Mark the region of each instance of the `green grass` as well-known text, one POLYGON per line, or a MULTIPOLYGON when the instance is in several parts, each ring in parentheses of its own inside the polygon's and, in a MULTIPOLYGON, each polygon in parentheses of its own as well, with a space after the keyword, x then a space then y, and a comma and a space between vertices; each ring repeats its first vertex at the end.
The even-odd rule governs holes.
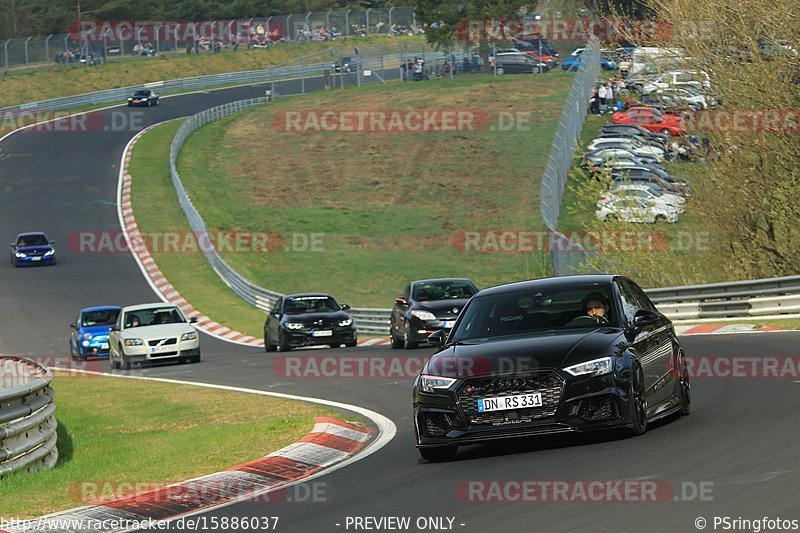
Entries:
POLYGON ((456 241, 466 231, 536 230, 544 228, 538 212, 538 189, 543 166, 572 75, 555 71, 545 76, 467 76, 427 83, 399 83, 348 90, 346 99, 338 92, 316 93, 298 98, 281 100, 195 131, 184 147, 178 164, 183 181, 210 229, 270 233, 281 243, 278 249, 265 254, 233 253, 222 254, 233 267, 256 284, 281 292, 325 291, 354 306, 387 307, 410 279, 444 276, 467 276, 483 286, 544 275, 549 269, 546 255, 539 253, 479 253, 462 251, 456 241), (528 130, 409 134, 351 133, 282 133, 272 126, 278 112, 300 109, 411 109, 472 109, 493 114, 499 111, 533 112, 533 125, 528 130), (323 233, 321 252, 284 250, 295 234, 305 235, 323 233))
MULTIPOLYGON (((182 121, 174 121, 157 127, 140 138, 135 146, 129 170, 133 178, 131 194, 134 213, 140 231, 146 234, 169 232, 191 233, 191 229, 180 206, 170 177, 168 160, 170 143, 182 121)), ((247 304, 231 291, 220 279, 202 253, 173 253, 151 250, 154 260, 170 282, 194 307, 218 322, 231 328, 257 337, 261 337, 264 318, 263 312, 247 304)))
MULTIPOLYGON (((179 54, 165 59, 139 58, 128 61, 117 61, 93 67, 71 67, 60 65, 52 65, 38 70, 14 72, 10 76, 0 77, 0 108, 24 103, 152 82, 212 74, 260 69, 332 47, 349 51, 354 46, 364 47, 373 45, 388 46, 403 44, 416 48, 422 46, 423 40, 418 37, 381 37, 375 37, 284 45, 263 49, 252 49, 240 48, 238 52, 228 51, 217 54, 179 54)), ((318 59, 324 63, 329 56, 318 59)))
POLYGON ((7 518, 27 518, 98 502, 87 500, 83 495, 91 495, 93 486, 99 487, 96 493, 107 494, 121 483, 138 483, 159 486, 223 470, 260 457, 298 440, 309 432, 316 416, 329 416, 332 411, 314 404, 191 386, 83 375, 56 376, 53 385, 56 394, 59 460, 55 468, 29 474, 13 474, 0 479, 0 516, 7 518), (233 410, 228 407, 235 401, 238 408, 233 410))

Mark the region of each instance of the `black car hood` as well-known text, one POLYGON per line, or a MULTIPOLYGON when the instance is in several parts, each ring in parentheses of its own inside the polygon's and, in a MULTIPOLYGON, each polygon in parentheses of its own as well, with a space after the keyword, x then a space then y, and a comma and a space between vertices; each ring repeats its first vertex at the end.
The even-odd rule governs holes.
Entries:
POLYGON ((455 378, 465 378, 517 372, 535 371, 539 369, 559 369, 582 362, 610 355, 618 351, 621 344, 626 342, 621 329, 612 327, 603 327, 595 329, 550 330, 534 334, 526 334, 491 338, 484 342, 472 344, 452 345, 434 355, 423 370, 424 374, 436 375, 455 378))
POLYGON ((435 300, 430 301, 426 300, 420 301, 415 301, 412 309, 419 310, 425 310, 433 312, 435 314, 439 313, 456 314, 460 312, 469 300, 469 298, 456 298, 458 299, 435 300), (453 313, 453 309, 458 309, 458 312, 453 313))
POLYGON ((328 312, 295 314, 290 314, 284 315, 283 322, 301 322, 305 324, 311 324, 317 321, 322 320, 327 323, 327 322, 344 320, 351 317, 346 312, 342 311, 330 311, 328 312))

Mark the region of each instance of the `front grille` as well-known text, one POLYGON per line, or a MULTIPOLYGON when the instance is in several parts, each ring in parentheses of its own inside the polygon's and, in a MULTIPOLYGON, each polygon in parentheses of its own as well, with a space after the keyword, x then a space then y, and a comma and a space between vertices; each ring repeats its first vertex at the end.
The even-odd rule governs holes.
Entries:
POLYGON ((470 425, 475 426, 482 426, 500 424, 507 422, 530 422, 554 416, 561 400, 564 382, 555 372, 537 372, 539 373, 519 374, 509 376, 480 378, 467 380, 459 388, 457 394, 460 405, 470 425), (542 395, 542 406, 538 407, 479 413, 478 408, 478 398, 499 397, 523 394, 538 393, 542 395))
POLYGON ((419 415, 419 426, 424 435, 428 437, 438 437, 446 435, 451 429, 458 428, 463 428, 463 423, 459 421, 457 416, 448 413, 432 412, 424 412, 419 415))
POLYGON ((598 420, 616 418, 616 410, 611 396, 602 396, 602 397, 586 399, 581 402, 578 416, 590 420, 598 420))
POLYGON ((151 353, 149 358, 155 358, 173 356, 177 355, 178 353, 177 351, 173 351, 171 352, 151 353))
POLYGON ((163 339, 149 340, 148 343, 151 346, 156 346, 160 344, 163 345, 172 345, 177 344, 177 338, 169 338, 167 339, 163 339))

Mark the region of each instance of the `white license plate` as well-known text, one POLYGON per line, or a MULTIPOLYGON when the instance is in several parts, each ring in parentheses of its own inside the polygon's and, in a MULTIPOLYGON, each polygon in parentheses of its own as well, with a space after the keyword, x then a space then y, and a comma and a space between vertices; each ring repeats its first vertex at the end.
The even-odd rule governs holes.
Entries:
POLYGON ((541 393, 535 393, 531 394, 517 395, 499 397, 485 398, 478 399, 478 412, 484 412, 498 411, 525 408, 538 407, 542 407, 541 393))
POLYGON ((39 261, 43 258, 41 257, 31 257, 32 261, 39 261))
POLYGON ((322 330, 318 331, 313 331, 312 334, 313 337, 325 337, 332 336, 333 332, 330 330, 322 330))
POLYGON ((443 328, 452 328, 456 322, 453 320, 449 321, 444 321, 443 324, 443 328))
POLYGON ((160 353, 172 351, 176 351, 176 345, 162 345, 158 346, 155 346, 151 347, 151 353, 160 353))
POLYGON ((107 343, 101 343, 101 349, 109 349, 109 344, 107 343))

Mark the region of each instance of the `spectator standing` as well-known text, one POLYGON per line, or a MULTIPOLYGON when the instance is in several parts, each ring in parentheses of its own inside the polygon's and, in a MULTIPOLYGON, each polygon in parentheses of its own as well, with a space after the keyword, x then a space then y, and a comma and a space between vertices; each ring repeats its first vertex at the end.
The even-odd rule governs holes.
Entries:
POLYGON ((591 114, 596 115, 600 115, 600 105, 598 91, 597 87, 593 87, 591 93, 589 103, 590 101, 590 110, 591 114))
POLYGON ((606 113, 607 97, 608 93, 605 85, 602 83, 598 89, 598 94, 600 110, 600 114, 606 113))
POLYGON ((613 112, 613 108, 615 107, 615 103, 614 92, 612 86, 610 82, 606 83, 607 97, 606 95, 608 106, 608 111, 609 113, 613 112))

